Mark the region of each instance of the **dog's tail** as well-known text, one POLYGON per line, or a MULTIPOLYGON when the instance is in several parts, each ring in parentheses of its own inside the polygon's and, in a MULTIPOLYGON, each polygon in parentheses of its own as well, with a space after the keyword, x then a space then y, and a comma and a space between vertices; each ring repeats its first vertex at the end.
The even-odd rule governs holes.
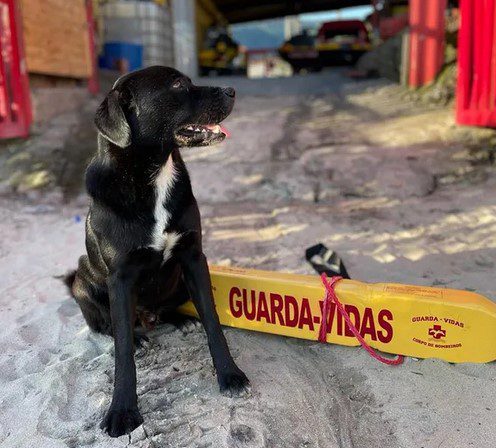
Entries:
POLYGON ((67 273, 64 275, 60 277, 68 288, 71 295, 73 296, 73 292, 72 288, 76 277, 77 271, 78 270, 72 270, 67 273))

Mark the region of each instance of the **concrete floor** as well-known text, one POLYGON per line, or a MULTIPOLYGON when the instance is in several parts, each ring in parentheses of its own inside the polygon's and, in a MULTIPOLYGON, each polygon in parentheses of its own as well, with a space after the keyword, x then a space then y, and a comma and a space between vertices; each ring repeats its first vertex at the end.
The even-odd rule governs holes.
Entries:
MULTIPOLYGON (((239 90, 236 107, 226 124, 233 138, 214 148, 184 150, 183 155, 189 167, 203 217, 206 253, 212 263, 306 273, 313 273, 304 260, 304 249, 320 240, 341 254, 352 277, 372 282, 383 281, 473 289, 495 299, 496 227, 496 177, 488 143, 491 133, 455 127, 452 109, 427 108, 410 102, 401 89, 381 81, 351 82, 339 70, 281 80, 209 79, 204 82, 232 84, 239 90)), ((405 447, 496 447, 495 365, 452 365, 441 361, 407 359, 401 367, 381 366, 361 349, 327 345, 231 329, 225 331, 238 363, 252 380, 253 394, 247 399, 233 399, 219 396, 203 332, 196 327, 186 334, 167 326, 153 332, 152 345, 137 355, 140 404, 146 423, 131 435, 130 447, 405 447)), ((0 227, 1 330, 0 379, 0 446, 7 447, 123 446, 129 439, 109 440, 96 427, 110 400, 113 361, 111 340, 88 333, 80 314, 56 276, 73 267, 83 250, 85 198, 80 192, 82 165, 92 151, 91 103, 86 117, 63 116, 22 147, 13 145, 0 154, 2 189, 0 227), (64 135, 74 128, 82 132, 70 145, 61 144, 55 157, 48 147, 41 162, 35 145, 47 145, 47 136, 64 135), (49 181, 36 188, 28 182, 10 182, 15 165, 16 180, 43 169, 49 181), (70 186, 61 174, 60 160, 65 160, 70 186)))

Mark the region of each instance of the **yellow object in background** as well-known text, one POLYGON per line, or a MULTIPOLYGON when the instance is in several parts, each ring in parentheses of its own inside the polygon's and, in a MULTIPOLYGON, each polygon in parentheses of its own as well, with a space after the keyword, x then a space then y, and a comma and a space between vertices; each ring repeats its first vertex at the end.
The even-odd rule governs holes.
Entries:
MULTIPOLYGON (((452 362, 471 362, 482 363, 496 360, 496 304, 482 295, 460 290, 383 283, 371 284, 346 279, 338 282, 334 291, 362 336, 371 346, 384 352, 422 358, 437 358, 452 362)), ((322 303, 326 292, 319 277, 313 276, 235 268, 211 266, 210 271, 215 302, 220 321, 224 325, 245 329, 317 341, 320 325, 322 303)), ((354 346, 359 345, 333 302, 329 313, 327 342, 336 344, 354 346)), ((179 309, 185 314, 197 317, 194 305, 190 301, 179 309)))

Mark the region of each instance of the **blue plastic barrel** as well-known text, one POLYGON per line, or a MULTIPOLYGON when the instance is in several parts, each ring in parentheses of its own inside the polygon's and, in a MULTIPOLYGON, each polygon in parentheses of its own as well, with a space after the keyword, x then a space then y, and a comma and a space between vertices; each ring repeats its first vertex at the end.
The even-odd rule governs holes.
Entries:
POLYGON ((123 68, 127 68, 127 70, 131 71, 142 68, 143 64, 143 45, 125 42, 108 42, 104 44, 103 53, 99 58, 99 67, 114 70, 118 70, 122 71, 123 68))

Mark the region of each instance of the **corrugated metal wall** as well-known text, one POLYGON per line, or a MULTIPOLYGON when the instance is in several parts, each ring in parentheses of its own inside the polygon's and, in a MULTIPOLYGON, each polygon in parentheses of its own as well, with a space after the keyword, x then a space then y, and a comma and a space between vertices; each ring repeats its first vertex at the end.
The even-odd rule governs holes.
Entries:
POLYGON ((125 42, 143 45, 143 66, 158 65, 174 66, 174 61, 173 27, 172 22, 170 6, 161 6, 151 2, 127 1, 121 1, 102 5, 101 12, 104 18, 104 34, 103 38, 105 42, 125 42))
POLYGON ((198 71, 197 45, 196 32, 196 26, 195 0, 173 0, 172 5, 173 14, 174 32, 175 61, 174 66, 179 70, 191 76, 197 75, 198 71))

